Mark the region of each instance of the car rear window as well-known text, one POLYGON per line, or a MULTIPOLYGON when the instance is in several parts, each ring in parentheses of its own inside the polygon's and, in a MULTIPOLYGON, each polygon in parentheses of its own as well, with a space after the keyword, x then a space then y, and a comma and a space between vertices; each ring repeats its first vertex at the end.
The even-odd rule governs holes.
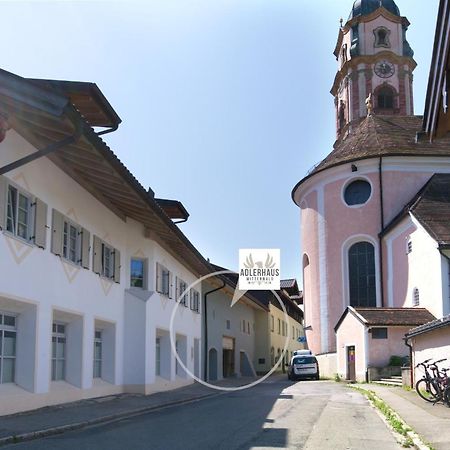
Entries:
POLYGON ((314 357, 308 356, 300 356, 302 357, 298 357, 294 358, 293 363, 296 364, 312 364, 316 362, 316 360, 314 357))

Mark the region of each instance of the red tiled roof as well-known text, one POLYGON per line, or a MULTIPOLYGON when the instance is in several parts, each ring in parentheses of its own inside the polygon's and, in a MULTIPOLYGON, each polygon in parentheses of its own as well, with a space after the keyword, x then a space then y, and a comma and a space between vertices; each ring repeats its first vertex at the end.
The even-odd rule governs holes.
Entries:
POLYGON ((421 132, 422 126, 422 116, 389 116, 373 115, 348 125, 346 130, 334 145, 333 151, 323 160, 303 179, 294 187, 293 194, 301 184, 315 174, 331 167, 359 160, 383 156, 435 156, 450 157, 450 134, 431 143, 428 139, 423 137, 416 142, 417 133, 421 132))
POLYGON ((349 312, 360 319, 367 326, 395 326, 416 327, 434 320, 436 319, 426 308, 375 308, 353 307, 347 307, 337 323, 334 329, 336 332, 349 312))
POLYGON ((362 316, 368 325, 375 326, 416 326, 424 324, 436 319, 426 308, 362 308, 356 307, 355 310, 358 314, 362 316))

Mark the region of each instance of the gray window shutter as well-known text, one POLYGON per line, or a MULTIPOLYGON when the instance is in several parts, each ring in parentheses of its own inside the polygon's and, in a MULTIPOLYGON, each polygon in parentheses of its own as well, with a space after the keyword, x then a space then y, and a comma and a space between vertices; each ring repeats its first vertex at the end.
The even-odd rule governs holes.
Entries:
POLYGON ((0 229, 2 229, 6 228, 6 219, 7 199, 7 189, 8 187, 7 180, 4 176, 0 176, 0 229))
POLYGON ((93 246, 93 271, 97 274, 101 274, 102 270, 102 243, 101 239, 94 235, 93 246))
POLYGON ((171 271, 169 271, 169 295, 168 295, 171 300, 173 297, 173 275, 171 271))
POLYGON ((179 286, 178 277, 175 277, 175 301, 179 302, 179 294, 180 294, 179 290, 179 286))
POLYGON ((43 249, 47 248, 46 247, 47 229, 47 210, 48 212, 47 204, 37 198, 35 200, 35 217, 34 226, 35 224, 34 233, 34 241, 35 245, 43 249))
POLYGON ((159 263, 156 263, 156 291, 160 293, 161 291, 161 282, 160 267, 159 263))
POLYGON ((90 242, 90 232, 84 228, 82 228, 81 243, 81 264, 83 268, 88 269, 89 269, 89 264, 90 242))
POLYGON ((114 249, 114 280, 116 283, 120 283, 120 276, 121 262, 120 251, 116 249, 114 249))
POLYGON ((51 250, 55 255, 62 256, 63 238, 64 216, 59 212, 53 208, 52 215, 52 235, 51 250))

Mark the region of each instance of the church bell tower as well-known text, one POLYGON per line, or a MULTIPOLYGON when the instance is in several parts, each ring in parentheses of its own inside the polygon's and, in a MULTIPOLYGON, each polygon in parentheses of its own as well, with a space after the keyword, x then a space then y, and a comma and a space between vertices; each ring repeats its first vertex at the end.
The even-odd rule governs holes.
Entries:
POLYGON ((406 38, 407 29, 410 24, 406 17, 401 16, 399 9, 393 0, 356 0, 346 24, 341 20, 337 44, 334 53, 338 62, 338 71, 331 92, 335 99, 337 136, 341 136, 351 123, 365 117, 370 113, 378 115, 413 115, 413 72, 417 64, 413 58, 414 54, 406 38))

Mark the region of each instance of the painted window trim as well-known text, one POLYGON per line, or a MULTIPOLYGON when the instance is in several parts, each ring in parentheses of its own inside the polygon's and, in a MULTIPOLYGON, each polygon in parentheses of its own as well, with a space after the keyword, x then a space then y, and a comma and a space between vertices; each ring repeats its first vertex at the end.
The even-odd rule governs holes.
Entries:
POLYGON ((383 26, 380 26, 373 30, 373 31, 375 38, 374 44, 374 48, 391 48, 391 44, 390 40, 391 30, 383 26), (379 33, 380 31, 384 31, 386 32, 385 43, 380 43, 380 38, 379 33))
POLYGON ((34 246, 34 236, 35 214, 36 196, 35 196, 25 189, 8 179, 6 179, 5 199, 4 200, 5 210, 4 223, 1 225, 4 233, 8 236, 30 246, 34 246), (7 229, 8 218, 8 214, 9 192, 10 187, 11 187, 17 190, 18 195, 20 194, 27 198, 29 202, 28 209, 27 236, 27 238, 24 238, 17 234, 7 229))
POLYGON ((130 284, 130 288, 135 289, 148 290, 148 258, 142 257, 138 257, 132 256, 130 259, 130 276, 129 280, 130 284), (132 261, 138 261, 143 263, 143 286, 141 287, 132 285, 132 275, 131 271, 132 261))
MULTIPOLYGON (((4 347, 0 347, 0 362, 2 362, 0 369, 0 385, 5 384, 14 384, 16 377, 17 349, 17 334, 18 330, 17 321, 18 314, 5 311, 0 311, 0 316, 5 316, 14 317, 15 321, 15 326, 0 324, 0 332, 2 335, 6 332, 13 333, 15 334, 15 348, 14 355, 4 356, 4 347), (3 382, 3 369, 4 365, 3 362, 5 359, 14 360, 13 380, 11 381, 3 382)), ((4 346, 5 339, 2 339, 2 346, 4 346)))
POLYGON ((82 236, 83 227, 75 222, 67 216, 63 215, 62 241, 62 247, 61 258, 66 262, 74 265, 77 267, 82 267, 82 242, 83 234, 82 236), (77 234, 76 239, 76 261, 73 261, 69 258, 64 255, 64 225, 66 224, 69 226, 73 226, 76 230, 77 234))
POLYGON ((341 192, 341 200, 345 207, 353 209, 358 209, 363 207, 369 204, 373 197, 374 191, 373 184, 369 177, 363 175, 359 175, 349 179, 342 185, 341 192), (371 191, 369 197, 365 202, 360 204, 352 205, 347 204, 345 197, 345 191, 352 183, 357 181, 365 181, 369 183, 371 191))
POLYGON ((349 273, 349 264, 348 251, 353 244, 360 242, 369 242, 374 246, 375 270, 376 292, 376 306, 381 308, 381 295, 379 257, 379 242, 370 235, 360 234, 362 235, 355 235, 351 236, 342 244, 341 249, 342 278, 343 296, 343 311, 350 305, 350 296, 349 273))

